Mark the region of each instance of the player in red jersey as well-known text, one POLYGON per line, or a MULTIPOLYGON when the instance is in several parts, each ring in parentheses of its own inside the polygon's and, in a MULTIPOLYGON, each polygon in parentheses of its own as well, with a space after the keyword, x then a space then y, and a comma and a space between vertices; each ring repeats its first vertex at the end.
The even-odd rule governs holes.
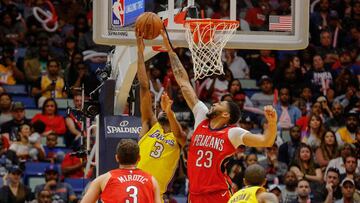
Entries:
POLYGON ((136 163, 140 160, 139 151, 139 146, 134 140, 128 139, 123 139, 118 143, 117 150, 116 159, 119 164, 119 168, 108 172, 96 178, 91 184, 88 190, 80 203, 96 203, 100 197, 101 201, 104 203, 134 202, 161 203, 159 186, 155 178, 139 169, 136 168, 136 163))
POLYGON ((269 125, 263 135, 253 134, 248 131, 236 126, 235 125, 239 119, 240 113, 239 107, 233 102, 223 101, 213 104, 209 110, 204 103, 199 100, 189 81, 188 75, 177 55, 173 50, 166 34, 163 30, 161 33, 164 39, 164 44, 168 51, 173 73, 177 82, 188 105, 194 114, 195 120, 194 132, 191 138, 189 146, 187 166, 189 182, 189 202, 194 203, 208 203, 213 202, 220 203, 228 201, 231 194, 229 190, 230 186, 229 179, 220 168, 227 157, 231 156, 240 145, 245 145, 251 147, 268 147, 272 146, 276 138, 277 126, 277 115, 275 109, 271 106, 264 106, 264 113, 269 125))

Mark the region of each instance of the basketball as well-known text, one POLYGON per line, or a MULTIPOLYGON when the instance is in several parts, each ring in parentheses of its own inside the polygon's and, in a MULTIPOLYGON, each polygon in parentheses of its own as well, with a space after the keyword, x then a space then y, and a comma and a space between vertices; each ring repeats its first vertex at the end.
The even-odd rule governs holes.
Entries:
POLYGON ((135 23, 135 28, 144 33, 144 34, 143 38, 149 40, 155 39, 156 37, 160 35, 161 28, 162 30, 163 28, 163 22, 160 18, 159 16, 154 13, 150 12, 145 12, 138 17, 135 23))

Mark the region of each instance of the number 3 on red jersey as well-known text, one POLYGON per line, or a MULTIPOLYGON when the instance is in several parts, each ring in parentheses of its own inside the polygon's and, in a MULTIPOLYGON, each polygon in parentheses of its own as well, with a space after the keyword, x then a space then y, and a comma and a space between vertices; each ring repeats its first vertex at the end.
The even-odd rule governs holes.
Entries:
POLYGON ((136 200, 138 200, 137 196, 138 192, 138 188, 134 186, 130 186, 126 188, 126 192, 129 193, 129 197, 132 198, 132 201, 128 200, 127 199, 125 203, 138 203, 138 201, 136 200))
POLYGON ((211 168, 212 164, 213 153, 211 151, 207 151, 199 150, 197 152, 198 157, 196 161, 196 166, 199 167, 211 168))

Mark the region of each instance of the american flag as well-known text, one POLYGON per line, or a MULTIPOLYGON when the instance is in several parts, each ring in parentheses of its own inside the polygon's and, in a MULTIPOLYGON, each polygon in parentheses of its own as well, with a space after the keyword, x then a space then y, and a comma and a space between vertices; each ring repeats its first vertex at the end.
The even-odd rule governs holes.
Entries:
POLYGON ((273 15, 269 16, 269 30, 272 31, 292 31, 292 25, 293 21, 292 20, 292 16, 282 16, 273 15))

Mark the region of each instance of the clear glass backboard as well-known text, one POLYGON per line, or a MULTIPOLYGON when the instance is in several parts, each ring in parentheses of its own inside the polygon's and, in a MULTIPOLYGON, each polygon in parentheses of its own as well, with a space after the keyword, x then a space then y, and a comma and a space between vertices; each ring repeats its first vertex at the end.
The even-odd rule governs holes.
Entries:
MULTIPOLYGON (((225 47, 239 49, 260 49, 287 50, 302 49, 307 47, 309 34, 309 0, 217 0, 213 5, 213 1, 205 0, 188 1, 180 0, 93 0, 93 12, 94 18, 93 25, 93 38, 96 43, 110 45, 132 45, 136 44, 134 25, 137 16, 144 12, 152 12, 156 13, 166 22, 170 40, 175 47, 188 47, 185 37, 185 30, 182 22, 184 18, 182 11, 189 9, 188 18, 212 18, 235 19, 240 21, 240 26, 225 47)), ((153 40, 145 40, 146 46, 159 45, 163 45, 162 37, 160 36, 153 40)))

